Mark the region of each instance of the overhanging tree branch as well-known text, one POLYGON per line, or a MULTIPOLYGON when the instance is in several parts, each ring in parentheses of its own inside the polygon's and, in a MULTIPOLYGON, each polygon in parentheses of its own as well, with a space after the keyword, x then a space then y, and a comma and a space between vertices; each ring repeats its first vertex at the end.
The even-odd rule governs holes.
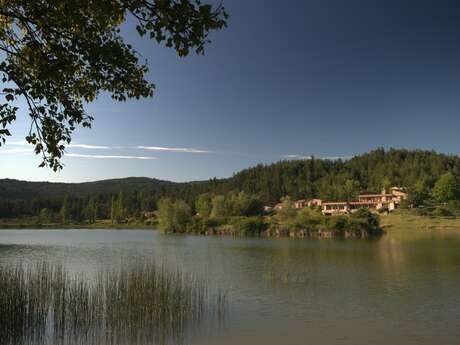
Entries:
POLYGON ((203 53, 205 44, 209 43, 208 32, 226 27, 227 15, 223 6, 212 7, 197 0, 160 0, 156 1, 134 0, 103 0, 97 1, 83 0, 37 1, 7 0, 0 9, 0 49, 5 55, 0 62, 0 71, 3 75, 2 82, 6 85, 13 83, 17 88, 1 88, 6 102, 0 104, 0 125, 4 126, 0 133, 0 145, 10 133, 7 128, 16 118, 17 107, 13 106, 18 96, 24 96, 32 122, 27 140, 35 146, 35 152, 43 156, 42 164, 57 170, 61 168, 60 159, 64 153, 65 145, 71 142, 72 134, 77 126, 90 127, 93 117, 85 112, 82 102, 93 102, 102 91, 109 92, 114 100, 123 101, 130 98, 152 97, 155 86, 146 80, 147 66, 139 63, 139 57, 130 45, 125 43, 120 35, 120 26, 128 14, 134 15, 138 23, 136 28, 141 36, 147 36, 176 50, 179 56, 186 56, 192 48, 198 53, 203 53))

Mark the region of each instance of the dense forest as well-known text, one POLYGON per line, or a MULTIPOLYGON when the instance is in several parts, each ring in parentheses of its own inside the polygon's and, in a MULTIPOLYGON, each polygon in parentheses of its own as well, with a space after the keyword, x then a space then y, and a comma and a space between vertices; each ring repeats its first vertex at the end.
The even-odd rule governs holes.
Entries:
POLYGON ((183 200, 195 212, 195 203, 199 196, 205 193, 212 195, 226 195, 231 193, 244 191, 247 195, 256 196, 261 203, 271 205, 278 202, 283 196, 288 196, 292 199, 319 198, 326 200, 345 199, 351 195, 366 191, 379 192, 383 187, 400 186, 408 188, 413 194, 422 198, 431 195, 435 185, 442 175, 449 173, 456 178, 460 178, 460 156, 440 154, 432 151, 392 149, 388 150, 378 149, 348 160, 326 160, 313 157, 303 160, 287 160, 267 165, 258 165, 234 174, 231 178, 185 183, 176 183, 147 178, 132 178, 73 184, 62 183, 28 182, 6 179, 0 181, 0 218, 19 218, 33 216, 66 219, 78 222, 83 220, 139 218, 146 212, 156 210, 160 199, 165 197, 183 200))

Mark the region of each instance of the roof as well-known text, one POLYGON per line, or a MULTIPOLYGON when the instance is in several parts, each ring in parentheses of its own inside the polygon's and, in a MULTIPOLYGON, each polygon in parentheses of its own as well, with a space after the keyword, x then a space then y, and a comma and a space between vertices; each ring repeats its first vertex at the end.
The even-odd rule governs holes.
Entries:
POLYGON ((349 202, 340 201, 342 202, 323 202, 322 205, 342 205, 359 206, 374 205, 378 203, 376 202, 356 201, 349 202))
POLYGON ((362 195, 358 195, 358 197, 391 197, 394 195, 392 194, 360 194, 362 195))
POLYGON ((358 206, 372 205, 374 205, 377 203, 373 202, 351 202, 348 204, 358 206))

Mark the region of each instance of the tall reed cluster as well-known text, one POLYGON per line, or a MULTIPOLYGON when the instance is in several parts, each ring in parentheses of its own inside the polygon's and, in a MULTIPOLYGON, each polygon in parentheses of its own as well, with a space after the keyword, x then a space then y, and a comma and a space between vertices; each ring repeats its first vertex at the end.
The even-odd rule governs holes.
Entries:
POLYGON ((68 273, 64 266, 43 262, 30 267, 19 264, 15 267, 0 267, 0 337, 2 345, 70 344, 153 344, 180 343, 186 333, 196 328, 204 321, 222 320, 226 306, 226 295, 220 291, 211 292, 205 281, 197 279, 178 270, 170 271, 164 267, 150 262, 137 263, 131 267, 100 271, 94 276, 68 273))

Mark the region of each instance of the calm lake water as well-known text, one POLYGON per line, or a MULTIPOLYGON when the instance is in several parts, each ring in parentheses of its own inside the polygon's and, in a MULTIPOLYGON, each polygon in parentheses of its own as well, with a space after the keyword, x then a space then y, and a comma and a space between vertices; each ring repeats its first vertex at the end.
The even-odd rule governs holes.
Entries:
POLYGON ((1 230, 0 235, 0 265, 15 265, 18 261, 31 263, 45 259, 54 262, 62 262, 71 271, 89 273, 119 265, 127 265, 140 259, 153 259, 173 268, 178 266, 185 271, 207 280, 211 286, 224 289, 228 297, 227 315, 223 324, 202 329, 188 339, 186 344, 321 344, 458 344, 460 337, 460 230, 455 233, 409 231, 405 234, 388 234, 377 240, 339 240, 241 239, 213 237, 166 236, 154 231, 132 230, 1 230))

